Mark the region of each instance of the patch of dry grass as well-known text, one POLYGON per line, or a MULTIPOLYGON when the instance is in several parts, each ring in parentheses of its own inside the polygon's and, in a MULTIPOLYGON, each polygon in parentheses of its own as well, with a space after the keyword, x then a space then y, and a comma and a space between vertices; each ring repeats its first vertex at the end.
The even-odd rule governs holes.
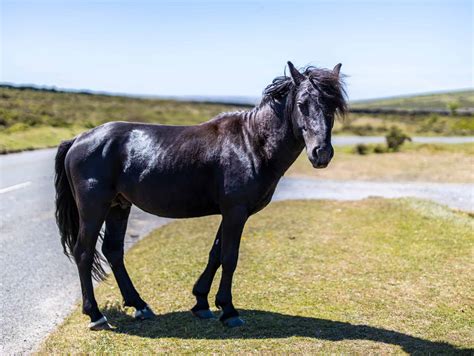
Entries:
MULTIPOLYGON (((356 202, 302 201, 276 203, 250 219, 244 231, 240 259, 234 282, 234 301, 248 323, 240 329, 226 329, 217 321, 201 321, 194 319, 188 311, 194 302, 191 291, 194 282, 204 267, 220 218, 211 217, 173 222, 157 230, 130 250, 125 259, 133 280, 144 298, 159 315, 156 320, 137 322, 131 318, 132 310, 123 308, 118 288, 112 279, 98 286, 96 294, 101 307, 116 329, 112 331, 89 332, 86 327, 87 319, 78 309, 46 340, 40 349, 41 353, 96 353, 101 352, 143 354, 162 352, 175 353, 386 353, 453 353, 462 350, 467 354, 473 352, 472 323, 474 316, 472 290, 474 272, 473 261, 473 218, 430 203, 411 200, 370 199, 356 202)), ((214 282, 211 299, 217 290, 214 282)))

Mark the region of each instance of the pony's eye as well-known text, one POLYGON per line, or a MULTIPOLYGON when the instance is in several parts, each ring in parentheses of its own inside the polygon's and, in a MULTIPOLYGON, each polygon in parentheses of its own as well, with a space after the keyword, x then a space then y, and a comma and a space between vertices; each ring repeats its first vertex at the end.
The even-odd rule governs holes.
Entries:
POLYGON ((302 114, 306 116, 310 115, 309 114, 308 108, 306 104, 298 102, 298 107, 302 114))

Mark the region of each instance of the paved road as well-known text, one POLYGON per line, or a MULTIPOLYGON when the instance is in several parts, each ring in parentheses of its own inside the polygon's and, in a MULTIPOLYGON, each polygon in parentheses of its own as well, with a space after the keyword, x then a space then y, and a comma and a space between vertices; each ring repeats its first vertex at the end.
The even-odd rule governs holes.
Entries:
POLYGON ((474 210, 474 184, 421 183, 403 183, 381 182, 359 181, 335 181, 323 180, 286 178, 281 181, 275 194, 272 200, 307 199, 357 200, 372 197, 399 198, 404 197, 413 197, 430 200, 446 205, 452 208, 473 212, 474 210))
MULTIPOLYGON (((8 155, 0 157, 1 180, 0 185, 0 348, 0 354, 18 352, 28 352, 67 315, 80 295, 76 268, 61 252, 58 233, 54 221, 54 210, 53 161, 55 150, 49 149, 8 155)), ((145 235, 153 229, 165 223, 167 219, 152 216, 134 208, 127 235, 127 246, 131 245, 137 237, 145 235)))
MULTIPOLYGON (((0 353, 29 352, 69 313, 80 294, 76 269, 73 264, 69 263, 61 251, 58 235, 53 216, 54 210, 53 202, 54 190, 52 182, 54 149, 50 149, 0 156, 0 333, 0 353)), ((454 207, 467 210, 474 210, 473 189, 474 185, 470 184, 377 183, 371 182, 341 182, 284 178, 281 182, 275 196, 275 200, 290 199, 359 199, 376 195, 388 197, 414 196, 433 200, 454 207)), ((126 240, 127 247, 155 228, 169 220, 147 214, 137 209, 133 209, 126 240)))

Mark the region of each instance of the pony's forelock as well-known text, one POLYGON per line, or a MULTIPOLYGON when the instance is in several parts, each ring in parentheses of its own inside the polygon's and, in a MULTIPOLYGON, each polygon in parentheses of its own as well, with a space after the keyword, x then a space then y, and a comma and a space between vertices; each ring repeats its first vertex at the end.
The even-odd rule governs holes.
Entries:
MULTIPOLYGON (((329 105, 335 109, 336 114, 343 117, 348 112, 347 97, 344 80, 345 76, 341 74, 337 74, 332 70, 308 66, 301 71, 304 76, 308 78, 321 95, 323 100, 327 100, 329 105)), ((287 102, 294 103, 294 95, 296 95, 296 86, 291 78, 285 74, 275 78, 264 90, 261 105, 273 100, 281 100, 286 97, 287 102), (290 99, 288 96, 292 96, 290 99)))

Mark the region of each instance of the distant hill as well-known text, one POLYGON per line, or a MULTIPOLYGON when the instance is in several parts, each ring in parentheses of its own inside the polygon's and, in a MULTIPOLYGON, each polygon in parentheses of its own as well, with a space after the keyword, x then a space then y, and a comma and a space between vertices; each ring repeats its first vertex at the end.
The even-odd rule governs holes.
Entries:
POLYGON ((462 91, 458 91, 439 93, 416 95, 367 100, 351 102, 350 107, 356 109, 385 109, 422 110, 445 110, 449 108, 449 106, 455 104, 458 109, 474 109, 474 90, 464 90, 462 91))

